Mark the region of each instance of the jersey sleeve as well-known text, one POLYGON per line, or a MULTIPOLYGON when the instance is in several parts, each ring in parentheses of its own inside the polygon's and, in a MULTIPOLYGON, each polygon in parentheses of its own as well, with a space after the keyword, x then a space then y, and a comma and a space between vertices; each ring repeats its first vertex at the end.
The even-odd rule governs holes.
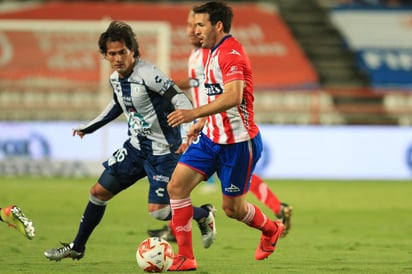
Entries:
POLYGON ((244 80, 244 72, 245 64, 246 64, 244 56, 243 56, 237 51, 231 51, 233 52, 228 52, 224 54, 221 58, 220 63, 222 74, 223 83, 227 83, 232 81, 235 80, 244 80))
POLYGON ((140 75, 144 81, 144 82, 146 86, 150 91, 155 92, 163 96, 165 93, 174 83, 170 78, 161 71, 154 65, 148 65, 144 67, 143 67, 141 71, 140 70, 140 75))
POLYGON ((118 117, 123 113, 122 109, 115 99, 113 99, 101 113, 94 119, 88 123, 84 125, 81 125, 73 129, 81 131, 87 134, 91 133, 107 124, 108 123, 114 120, 118 117))

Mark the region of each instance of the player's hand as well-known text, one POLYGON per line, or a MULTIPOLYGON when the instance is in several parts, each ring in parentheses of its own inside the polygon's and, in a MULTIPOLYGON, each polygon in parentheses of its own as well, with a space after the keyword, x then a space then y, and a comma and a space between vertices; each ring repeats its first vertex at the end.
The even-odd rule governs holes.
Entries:
POLYGON ((203 128, 205 123, 205 119, 200 119, 196 121, 197 122, 193 124, 187 133, 187 143, 190 144, 197 138, 198 138, 199 134, 203 128))
POLYGON ((168 122, 169 126, 174 127, 176 127, 183 123, 193 122, 192 121, 197 117, 194 117, 193 112, 192 110, 180 109, 178 109, 169 114, 167 118, 168 118, 168 122))
POLYGON ((189 145, 187 144, 189 143, 182 143, 176 151, 175 153, 179 154, 183 154, 187 149, 189 145))
POLYGON ((199 135, 199 133, 188 133, 187 136, 187 143, 190 145, 193 141, 197 139, 199 135))
POLYGON ((85 134, 84 133, 83 131, 75 129, 73 129, 73 134, 71 135, 76 136, 77 135, 81 138, 83 138, 85 134))

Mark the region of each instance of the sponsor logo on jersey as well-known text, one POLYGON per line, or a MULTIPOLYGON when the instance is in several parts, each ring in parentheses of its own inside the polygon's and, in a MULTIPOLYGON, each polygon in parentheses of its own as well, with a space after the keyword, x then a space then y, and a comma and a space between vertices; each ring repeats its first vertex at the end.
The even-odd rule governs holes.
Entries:
POLYGON ((213 84, 205 83, 205 87, 206 93, 208 96, 212 96, 222 94, 223 92, 223 88, 218 84, 213 84))
POLYGON ((173 81, 169 79, 165 81, 164 81, 162 86, 160 92, 162 95, 173 85, 173 81))
POLYGON ((136 112, 130 111, 129 120, 128 119, 129 126, 129 130, 135 134, 136 135, 144 136, 148 136, 153 134, 150 124, 147 123, 144 118, 140 113, 136 112))
POLYGON ((238 74, 241 75, 243 75, 243 71, 241 70, 239 70, 238 66, 231 66, 231 67, 227 73, 226 72, 226 76, 230 76, 238 74))
POLYGON ((126 107, 132 108, 133 106, 132 98, 129 96, 123 96, 123 101, 126 107))

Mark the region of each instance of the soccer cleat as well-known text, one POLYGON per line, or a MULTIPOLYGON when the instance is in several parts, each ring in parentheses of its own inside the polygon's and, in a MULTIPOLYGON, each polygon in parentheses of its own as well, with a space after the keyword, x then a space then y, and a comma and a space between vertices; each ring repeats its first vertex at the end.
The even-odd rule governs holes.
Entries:
POLYGON ((44 252, 44 256, 50 260, 59 261, 62 259, 67 258, 71 258, 74 260, 79 260, 83 257, 85 252, 80 252, 73 250, 73 242, 71 243, 61 243, 62 247, 58 248, 54 248, 47 250, 44 252))
POLYGON ((169 267, 168 271, 189 271, 196 270, 198 266, 197 267, 197 263, 195 259, 189 259, 186 257, 182 255, 176 255, 173 260, 173 262, 171 266, 169 267))
POLYGON ((172 232, 169 225, 165 225, 163 228, 159 229, 147 230, 148 235, 151 237, 159 237, 169 242, 176 242, 176 238, 174 234, 172 232))
POLYGON ((260 242, 257 248, 255 255, 256 260, 262 260, 266 258, 272 254, 275 250, 278 239, 280 238, 282 234, 284 229, 284 225, 283 224, 280 220, 277 220, 273 223, 276 225, 277 229, 275 233, 270 237, 262 235, 260 241, 260 242))
POLYGON ((203 208, 209 211, 209 215, 208 216, 203 218, 198 221, 198 225, 201 232, 202 238, 202 243, 204 248, 209 248, 215 240, 217 232, 216 231, 215 217, 216 213, 216 209, 213 205, 209 204, 205 204, 200 207, 203 208))
POLYGON ((0 214, 1 219, 9 225, 9 226, 14 228, 22 234, 27 238, 31 240, 35 237, 35 229, 31 220, 25 216, 21 209, 19 207, 12 205, 9 206, 1 209, 0 214))
POLYGON ((283 222, 284 228, 283 232, 281 236, 282 238, 286 236, 289 232, 291 228, 291 220, 293 207, 285 203, 282 203, 281 206, 281 211, 279 215, 277 215, 278 219, 283 222))

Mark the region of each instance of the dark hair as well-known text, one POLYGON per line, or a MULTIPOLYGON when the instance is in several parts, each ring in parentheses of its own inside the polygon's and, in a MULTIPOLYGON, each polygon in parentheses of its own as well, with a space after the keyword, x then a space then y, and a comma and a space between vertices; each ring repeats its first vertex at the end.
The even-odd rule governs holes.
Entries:
POLYGON ((139 48, 137 40, 135 35, 131 27, 127 24, 123 22, 119 21, 112 21, 106 31, 101 34, 99 39, 98 44, 100 51, 105 56, 107 52, 107 42, 113 42, 117 41, 124 42, 128 49, 134 52, 134 56, 135 58, 140 56, 139 48))
POLYGON ((231 29, 231 27, 233 16, 232 8, 223 2, 211 1, 199 6, 194 7, 193 9, 194 13, 208 13, 211 24, 215 26, 218 21, 221 21, 223 25, 223 29, 225 33, 229 33, 231 29))

